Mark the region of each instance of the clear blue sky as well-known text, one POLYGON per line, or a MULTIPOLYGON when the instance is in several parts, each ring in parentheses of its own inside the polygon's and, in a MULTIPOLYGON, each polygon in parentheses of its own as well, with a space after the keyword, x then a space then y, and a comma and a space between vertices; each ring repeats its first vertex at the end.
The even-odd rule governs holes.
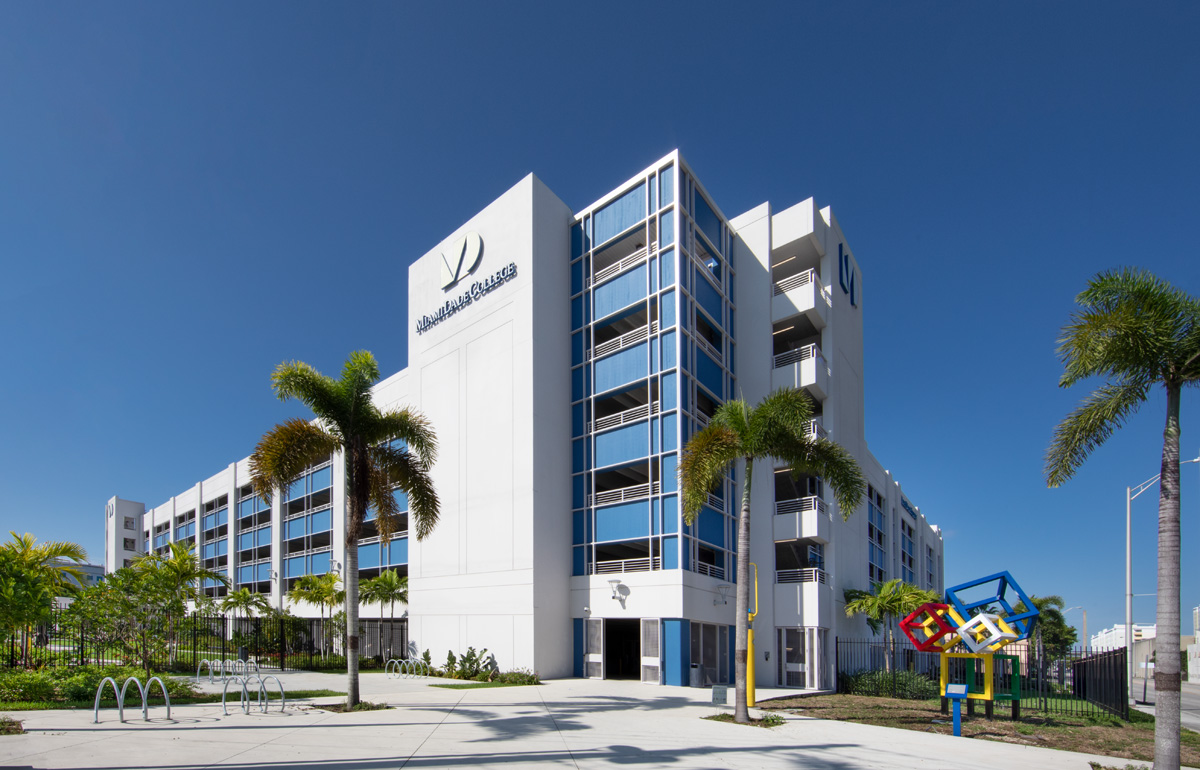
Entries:
MULTIPOLYGON (((580 208, 676 146, 731 216, 768 199, 782 207, 811 196, 835 209, 861 263, 866 331, 867 433, 871 448, 946 535, 948 584, 1006 568, 1032 593, 1057 593, 1088 609, 1090 631, 1123 621, 1124 490, 1158 472, 1165 401, 1159 394, 1062 490, 1046 490, 1040 464, 1053 427, 1085 393, 1059 390, 1055 339, 1086 279, 1105 268, 1138 264, 1200 295, 1195 228, 1200 202, 1200 50, 1194 45, 1200 10, 1196 4, 808 4, 643 3, 587 4, 9 3, 0 7, 0 327, 3 335, 0 527, 81 542, 100 561, 103 501, 114 494, 156 505, 249 452, 265 429, 300 410, 272 399, 268 374, 283 359, 302 359, 332 373, 352 348, 372 349, 388 374, 406 365, 406 265, 531 170, 571 206, 580 208)), ((1200 603, 1200 469, 1184 469, 1184 610, 1200 603)), ((1135 501, 1136 592, 1154 592, 1156 494, 1135 501)), ((1184 457, 1200 454, 1200 401, 1194 388, 1183 398, 1184 457)), ((1135 620, 1153 622, 1153 598, 1140 598, 1135 620)))

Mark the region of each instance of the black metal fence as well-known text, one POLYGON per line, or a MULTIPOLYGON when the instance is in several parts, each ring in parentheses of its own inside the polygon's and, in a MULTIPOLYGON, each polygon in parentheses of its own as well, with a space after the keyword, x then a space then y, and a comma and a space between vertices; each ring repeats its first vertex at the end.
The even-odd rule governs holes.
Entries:
MULTIPOLYGON (((346 624, 328 619, 299 618, 290 616, 259 618, 194 615, 156 618, 143 625, 131 625, 115 631, 111 624, 103 626, 57 611, 49 622, 9 637, 0 651, 0 668, 124 664, 141 666, 145 660, 156 670, 195 671, 203 660, 246 658, 256 661, 260 668, 312 670, 345 670, 346 624)), ((386 659, 408 657, 407 619, 359 619, 360 668, 382 667, 386 659)))
MULTIPOLYGON (((1008 645, 993 657, 992 688, 996 708, 1010 708, 1014 719, 1019 718, 1023 710, 1062 715, 1087 716, 1109 714, 1128 720, 1128 689, 1125 648, 1103 651, 1079 648, 1062 651, 1038 651, 1028 642, 1008 645)), ((898 634, 890 645, 886 639, 835 639, 836 689, 842 693, 915 699, 929 699, 940 697, 941 654, 919 651, 902 635, 898 634)), ((986 669, 982 659, 950 658, 946 661, 948 682, 967 684, 970 692, 983 693, 986 687, 986 669)))

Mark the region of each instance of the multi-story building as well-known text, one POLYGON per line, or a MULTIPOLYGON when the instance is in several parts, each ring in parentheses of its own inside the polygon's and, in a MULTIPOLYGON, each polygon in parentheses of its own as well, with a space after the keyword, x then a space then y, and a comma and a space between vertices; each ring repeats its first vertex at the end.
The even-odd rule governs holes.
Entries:
MULTIPOLYGON (((1112 627, 1104 629, 1096 634, 1090 636, 1089 642, 1092 649, 1114 649, 1127 646, 1126 637, 1126 628, 1122 623, 1112 627)), ((1134 643, 1154 639, 1156 635, 1156 624, 1135 624, 1131 626, 1134 643)))
MULTIPOLYGON (((758 570, 757 679, 763 686, 823 687, 831 683, 833 636, 867 634, 864 620, 844 618, 842 592, 897 577, 942 592, 942 538, 867 448, 864 432, 862 318, 867 299, 857 260, 831 211, 807 200, 779 212, 767 203, 728 219, 677 152, 670 154, 576 214, 531 174, 409 266, 408 367, 378 383, 373 394, 380 407, 412 406, 430 418, 442 447, 433 474, 443 508, 436 532, 420 543, 403 532, 387 544, 369 535, 358 548, 362 578, 392 566, 410 578, 409 635, 415 651, 488 647, 502 667, 530 667, 544 675, 631 678, 670 684, 723 682, 732 679, 735 508, 742 472, 731 473, 690 527, 681 520, 676 468, 682 447, 723 402, 739 396, 752 403, 783 385, 805 389, 816 405, 809 435, 836 440, 858 460, 871 486, 858 511, 841 512, 820 478, 761 463, 754 469, 751 553, 758 570)), ((265 505, 249 489, 246 458, 142 515, 140 505, 115 498, 109 501, 109 541, 116 545, 126 515, 136 521, 134 549, 109 551, 111 568, 137 552, 163 549, 170 540, 194 539, 206 564, 279 603, 295 577, 342 568, 344 509, 342 457, 334 455, 265 505)))

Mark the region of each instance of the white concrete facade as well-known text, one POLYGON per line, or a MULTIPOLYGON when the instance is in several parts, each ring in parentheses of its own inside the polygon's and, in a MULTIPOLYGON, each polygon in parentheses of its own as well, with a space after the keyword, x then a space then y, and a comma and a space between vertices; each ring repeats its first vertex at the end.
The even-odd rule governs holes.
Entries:
MULTIPOLYGON (((807 494, 761 462, 755 469, 751 550, 759 570, 758 681, 762 686, 825 687, 832 681, 834 637, 866 635, 865 622, 844 618, 842 591, 899 576, 941 593, 943 540, 867 448, 863 415, 863 281, 856 260, 832 212, 808 200, 777 212, 767 203, 728 221, 676 151, 577 214, 531 174, 409 266, 408 366, 374 387, 380 408, 410 406, 430 418, 441 448, 433 473, 441 504, 440 523, 421 543, 403 533, 390 547, 368 537, 360 548, 361 569, 397 568, 409 575, 409 648, 441 660, 447 650, 487 647, 502 668, 529 667, 546 676, 630 676, 650 682, 687 684, 695 662, 702 683, 729 679, 732 671, 732 504, 742 479, 733 477, 694 528, 679 523, 673 471, 679 451, 717 403, 740 394, 753 403, 785 383, 808 390, 818 408, 813 433, 839 442, 858 460, 871 486, 871 497, 845 521, 819 479, 806 479, 807 494)), ((262 511, 249 493, 247 457, 154 508, 113 497, 107 507, 106 563, 111 571, 142 550, 162 550, 166 541, 194 538, 205 564, 284 605, 287 584, 307 571, 341 570, 345 543, 343 473, 338 456, 262 511), (125 517, 136 519, 136 549, 123 549, 125 517)))

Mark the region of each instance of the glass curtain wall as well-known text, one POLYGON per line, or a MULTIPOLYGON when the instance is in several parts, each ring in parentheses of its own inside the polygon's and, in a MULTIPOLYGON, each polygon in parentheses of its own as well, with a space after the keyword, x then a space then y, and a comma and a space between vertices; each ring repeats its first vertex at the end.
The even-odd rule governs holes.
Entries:
POLYGON ((571 231, 573 544, 573 574, 584 575, 684 568, 723 579, 732 574, 732 518, 726 513, 727 488, 716 489, 694 527, 681 524, 676 471, 681 446, 734 391, 733 352, 733 272, 728 263, 730 231, 688 172, 668 162, 637 181, 614 198, 580 216, 571 231))

